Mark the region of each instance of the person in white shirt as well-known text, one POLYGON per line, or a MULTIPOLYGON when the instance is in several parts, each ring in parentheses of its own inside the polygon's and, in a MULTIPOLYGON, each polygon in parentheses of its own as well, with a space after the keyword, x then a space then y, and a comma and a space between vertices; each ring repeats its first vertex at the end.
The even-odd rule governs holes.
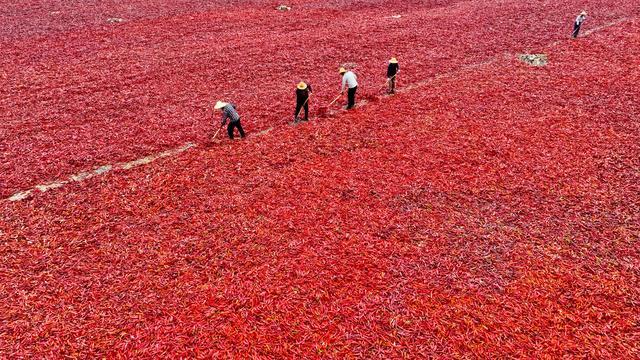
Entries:
POLYGON ((580 28, 582 24, 585 20, 587 16, 587 12, 586 11, 582 11, 577 17, 574 23, 574 26, 572 36, 573 38, 577 38, 580 28))
POLYGON ((345 85, 348 87, 348 104, 346 109, 352 109, 355 105, 355 96, 357 89, 358 84, 357 81, 357 77, 352 71, 348 71, 343 67, 339 68, 339 73, 342 77, 342 82, 341 93, 344 93, 345 85))

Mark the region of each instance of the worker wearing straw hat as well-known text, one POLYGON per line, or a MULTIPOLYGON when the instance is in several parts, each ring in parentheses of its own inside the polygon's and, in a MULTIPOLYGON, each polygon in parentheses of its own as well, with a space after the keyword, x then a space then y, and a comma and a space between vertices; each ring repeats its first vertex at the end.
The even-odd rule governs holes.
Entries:
POLYGON ((302 81, 297 84, 296 89, 296 109, 294 115, 294 122, 299 122, 299 116, 300 112, 304 107, 304 121, 308 121, 309 103, 309 98, 312 93, 312 89, 311 85, 302 81))
POLYGON ((221 127, 225 125, 228 119, 229 121, 227 128, 228 135, 230 139, 234 139, 234 129, 237 128, 240 134, 241 139, 245 137, 245 133, 241 125, 240 121, 240 117, 238 113, 234 104, 219 101, 215 104, 214 109, 222 111, 221 127))
POLYGON ((397 59, 393 56, 389 61, 388 67, 387 70, 387 81, 389 86, 388 93, 391 94, 395 94, 396 79, 399 71, 399 67, 397 59))
POLYGON ((349 87, 348 88, 348 104, 346 109, 352 109, 355 105, 355 97, 358 85, 357 81, 357 77, 351 70, 347 71, 344 67, 340 67, 339 73, 342 77, 342 82, 341 93, 344 93, 345 86, 349 87))
POLYGON ((572 36, 573 38, 577 38, 579 32, 582 24, 586 19, 587 15, 587 11, 582 11, 577 17, 574 23, 574 26, 572 36))

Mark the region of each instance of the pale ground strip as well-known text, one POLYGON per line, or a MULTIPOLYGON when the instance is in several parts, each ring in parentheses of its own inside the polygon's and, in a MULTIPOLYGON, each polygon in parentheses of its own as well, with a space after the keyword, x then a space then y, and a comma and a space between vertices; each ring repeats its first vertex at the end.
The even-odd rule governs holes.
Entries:
MULTIPOLYGON (((16 193, 5 199, 12 202, 24 200, 28 198, 36 192, 43 192, 62 187, 69 183, 80 182, 93 177, 103 175, 114 170, 129 170, 142 165, 148 164, 162 158, 175 156, 181 153, 197 146, 194 142, 188 142, 180 147, 168 150, 131 161, 127 162, 101 166, 90 171, 85 171, 72 175, 65 180, 60 180, 41 185, 37 185, 30 189, 16 193)), ((432 78, 410 84, 404 87, 400 92, 410 91, 428 84, 439 79, 446 77, 454 76, 465 71, 492 64, 502 59, 512 58, 513 54, 504 53, 504 54, 491 57, 480 62, 468 65, 448 73, 440 74, 432 78)), ((624 17, 583 32, 582 36, 586 36, 596 32, 621 23, 631 19, 628 17, 624 17)), ((256 136, 265 135, 274 128, 268 128, 268 129, 258 132, 256 136)), ((546 46, 551 47, 559 44, 562 40, 557 40, 546 46)))
POLYGON ((174 156, 198 145, 191 142, 189 142, 177 148, 168 150, 128 162, 100 166, 91 171, 86 171, 75 174, 64 180, 60 180, 41 185, 37 185, 30 189, 16 193, 7 199, 9 201, 18 201, 23 200, 32 195, 35 191, 44 192, 61 187, 67 184, 75 182, 80 182, 96 176, 103 175, 112 171, 121 169, 124 170, 128 170, 143 165, 148 164, 158 159, 168 157, 174 156))

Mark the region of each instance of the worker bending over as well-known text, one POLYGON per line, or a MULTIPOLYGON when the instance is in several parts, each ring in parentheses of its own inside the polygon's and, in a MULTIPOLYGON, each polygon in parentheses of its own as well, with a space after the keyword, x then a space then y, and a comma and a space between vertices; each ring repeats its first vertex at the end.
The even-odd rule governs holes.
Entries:
POLYGON ((240 122, 240 117, 238 113, 234 104, 218 101, 213 109, 222 110, 221 127, 225 125, 228 119, 229 121, 227 128, 228 135, 230 139, 234 139, 234 129, 237 128, 240 134, 241 139, 245 137, 245 134, 240 122))
POLYGON ((389 61, 389 63, 387 71, 387 80, 389 88, 388 91, 389 94, 395 94, 396 79, 399 71, 399 67, 397 59, 393 56, 389 61))
POLYGON ((308 121, 309 103, 309 98, 312 93, 312 89, 311 85, 301 81, 296 88, 296 108, 294 116, 294 122, 298 122, 299 120, 300 111, 304 108, 304 121, 308 121))
POLYGON ((358 84, 356 75, 352 71, 348 71, 343 67, 339 68, 339 73, 342 77, 342 82, 341 93, 344 93, 345 84, 348 88, 348 104, 346 109, 352 109, 355 105, 355 96, 357 89, 358 84))
POLYGON ((582 24, 586 19, 587 15, 587 11, 582 11, 577 17, 574 23, 574 26, 572 36, 573 38, 577 38, 579 32, 582 24))

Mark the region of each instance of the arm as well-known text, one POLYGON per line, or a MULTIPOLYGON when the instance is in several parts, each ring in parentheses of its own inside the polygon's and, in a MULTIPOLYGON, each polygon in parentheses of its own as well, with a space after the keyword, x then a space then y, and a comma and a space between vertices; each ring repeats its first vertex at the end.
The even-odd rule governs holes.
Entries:
POLYGON ((224 126, 229 115, 225 109, 222 110, 221 127, 224 126))
POLYGON ((346 75, 343 75, 342 79, 342 83, 341 92, 344 92, 344 88, 346 83, 346 75))

